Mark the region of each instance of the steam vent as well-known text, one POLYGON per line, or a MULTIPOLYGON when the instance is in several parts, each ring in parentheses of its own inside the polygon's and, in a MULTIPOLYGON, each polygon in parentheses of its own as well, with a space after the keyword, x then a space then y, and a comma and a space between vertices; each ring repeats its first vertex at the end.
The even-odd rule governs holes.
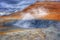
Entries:
POLYGON ((0 0, 0 40, 60 40, 60 0, 0 0))

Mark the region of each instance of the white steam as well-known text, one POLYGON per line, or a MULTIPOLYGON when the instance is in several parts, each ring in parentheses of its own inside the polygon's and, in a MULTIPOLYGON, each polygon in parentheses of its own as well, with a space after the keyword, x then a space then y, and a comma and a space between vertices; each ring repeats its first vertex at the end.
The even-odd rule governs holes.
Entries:
POLYGON ((32 23, 27 21, 30 20, 32 20, 36 18, 32 15, 40 16, 44 16, 47 15, 47 9, 46 11, 44 7, 41 7, 41 8, 30 10, 33 11, 33 15, 29 12, 22 14, 23 18, 15 24, 13 25, 15 25, 22 28, 30 28, 31 24, 32 23))
POLYGON ((39 7, 35 9, 32 9, 33 12, 35 16, 43 17, 47 15, 48 15, 48 9, 47 9, 43 7, 39 7))
POLYGON ((42 7, 38 8, 38 15, 43 16, 47 15, 47 9, 43 8, 45 7, 42 7))
POLYGON ((35 18, 29 13, 25 13, 27 14, 23 14, 23 16, 22 20, 31 20, 35 18))
POLYGON ((23 14, 23 18, 15 24, 13 25, 15 25, 22 28, 30 28, 31 23, 27 21, 30 20, 34 19, 34 17, 29 13, 25 13, 27 14, 23 14))

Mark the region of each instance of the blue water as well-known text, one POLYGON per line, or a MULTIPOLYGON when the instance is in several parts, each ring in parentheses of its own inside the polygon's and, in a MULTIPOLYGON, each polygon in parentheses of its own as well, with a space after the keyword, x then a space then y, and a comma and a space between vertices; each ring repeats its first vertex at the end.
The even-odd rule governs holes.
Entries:
POLYGON ((60 22, 58 21, 46 20, 19 20, 17 21, 11 22, 3 23, 4 26, 9 26, 7 27, 12 26, 23 28, 45 28, 53 26, 52 27, 60 28, 60 22), (24 27, 24 25, 25 25, 25 26, 24 27))

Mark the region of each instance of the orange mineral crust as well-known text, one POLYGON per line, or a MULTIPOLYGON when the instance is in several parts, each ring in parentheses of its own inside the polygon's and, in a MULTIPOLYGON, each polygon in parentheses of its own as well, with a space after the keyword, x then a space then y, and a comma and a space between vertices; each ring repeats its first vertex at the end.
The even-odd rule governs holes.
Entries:
POLYGON ((36 19, 37 19, 41 20, 39 19, 47 20, 55 20, 60 21, 60 3, 58 2, 36 2, 36 3, 31 5, 23 10, 24 11, 19 11, 7 16, 0 16, 0 19, 4 19, 2 20, 0 20, 0 22, 4 22, 13 20, 17 20, 21 19, 27 14, 29 14, 33 16, 35 20, 36 19))

